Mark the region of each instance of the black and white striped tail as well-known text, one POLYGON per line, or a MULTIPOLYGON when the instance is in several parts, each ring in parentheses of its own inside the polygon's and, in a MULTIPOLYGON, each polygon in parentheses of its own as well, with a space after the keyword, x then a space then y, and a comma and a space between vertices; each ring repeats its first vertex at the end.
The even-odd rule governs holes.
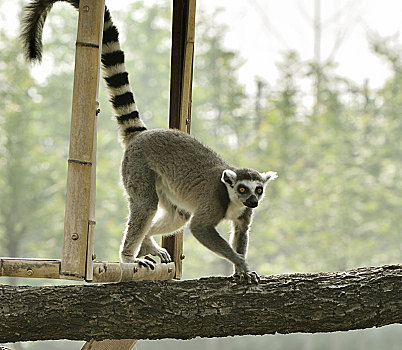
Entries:
POLYGON ((101 59, 102 63, 103 76, 106 82, 109 92, 110 98, 120 130, 120 134, 123 144, 127 146, 131 138, 139 132, 146 130, 146 126, 140 118, 131 88, 124 62, 124 52, 121 50, 118 38, 119 34, 111 19, 109 11, 106 9, 105 13, 102 48, 102 55, 101 59))
MULTIPOLYGON (((102 61, 102 75, 106 82, 116 119, 119 126, 120 136, 124 147, 126 147, 134 136, 140 132, 146 130, 146 126, 141 119, 136 105, 129 81, 124 61, 124 53, 120 47, 118 30, 113 23, 107 7, 105 11, 103 37, 101 63, 102 61)), ((42 34, 43 28, 47 15, 55 2, 60 1, 68 2, 77 9, 79 8, 79 0, 32 0, 25 8, 21 36, 24 46, 26 56, 29 61, 40 61, 42 53, 42 34)))

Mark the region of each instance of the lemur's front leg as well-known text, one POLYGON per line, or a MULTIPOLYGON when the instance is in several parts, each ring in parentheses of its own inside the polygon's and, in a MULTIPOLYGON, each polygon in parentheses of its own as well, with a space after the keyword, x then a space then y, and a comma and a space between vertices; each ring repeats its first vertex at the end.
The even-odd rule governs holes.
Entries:
MULTIPOLYGON (((231 238, 231 244, 234 250, 245 258, 246 258, 248 248, 249 236, 249 228, 251 224, 252 218, 252 208, 246 208, 244 212, 240 217, 233 221, 233 230, 231 238)), ((240 270, 235 265, 234 277, 240 279, 240 280, 247 279, 248 282, 258 282, 260 279, 259 275, 254 271, 249 272, 245 272, 240 270)))

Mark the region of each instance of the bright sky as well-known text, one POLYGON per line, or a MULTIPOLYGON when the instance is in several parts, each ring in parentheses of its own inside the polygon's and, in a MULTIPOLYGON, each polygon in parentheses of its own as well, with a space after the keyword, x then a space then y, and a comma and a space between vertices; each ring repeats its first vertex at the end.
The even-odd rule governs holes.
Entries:
MULTIPOLYGON (((249 90, 253 90, 255 77, 260 76, 272 84, 277 77, 276 62, 281 61, 282 54, 289 50, 296 50, 302 59, 310 59, 314 57, 314 32, 313 28, 315 0, 197 0, 197 7, 213 12, 218 6, 224 9, 218 18, 229 27, 226 39, 227 47, 239 52, 244 61, 239 77, 249 90)), ((367 32, 375 32, 382 36, 400 35, 402 27, 402 0, 321 0, 321 59, 327 59, 340 39, 340 44, 334 55, 335 60, 338 64, 338 73, 360 83, 369 78, 370 87, 378 87, 388 74, 388 68, 385 63, 370 52, 367 39, 367 32)), ((17 30, 18 22, 14 16, 19 8, 15 0, 1 0, 0 27, 5 26, 17 30)), ((111 10, 124 7, 130 0, 105 0, 111 10)), ((156 4, 159 0, 151 0, 156 4)))
MULTIPOLYGON (((197 0, 198 5, 207 8, 222 6, 225 10, 220 17, 221 21, 228 24, 230 28, 227 37, 227 46, 240 52, 245 61, 240 76, 242 81, 246 82, 249 87, 253 85, 254 77, 260 75, 271 84, 277 76, 277 72, 275 63, 281 60, 283 53, 292 50, 296 50, 304 61, 314 58, 314 6, 315 0, 222 0, 218 1, 204 0, 197 0)), ((377 87, 390 72, 384 61, 372 54, 368 44, 367 33, 374 32, 382 36, 399 35, 402 29, 402 1, 398 0, 321 0, 321 57, 323 61, 328 58, 336 45, 337 40, 340 39, 340 44, 333 57, 338 65, 337 72, 360 83, 369 78, 370 87, 377 87)))

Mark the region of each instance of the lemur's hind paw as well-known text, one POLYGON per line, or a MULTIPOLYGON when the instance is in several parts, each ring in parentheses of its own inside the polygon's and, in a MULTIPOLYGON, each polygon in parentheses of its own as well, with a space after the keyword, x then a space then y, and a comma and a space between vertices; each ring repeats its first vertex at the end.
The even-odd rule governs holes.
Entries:
POLYGON ((173 261, 170 255, 166 249, 161 247, 151 240, 149 239, 145 239, 142 243, 140 251, 137 256, 145 256, 150 255, 155 256, 160 258, 161 263, 168 263, 173 261))
POLYGON ((253 271, 249 271, 251 272, 244 272, 238 273, 236 272, 233 276, 234 281, 238 283, 245 283, 251 284, 253 283, 258 284, 260 280, 260 277, 257 272, 253 271))
POLYGON ((168 263, 173 261, 170 255, 166 249, 164 248, 159 247, 154 255, 159 257, 162 263, 168 263))
POLYGON ((156 262, 152 260, 148 259, 141 259, 136 258, 133 262, 138 264, 143 267, 148 267, 152 270, 156 269, 155 268, 155 264, 156 262))
POLYGON ((155 268, 155 262, 152 260, 146 259, 142 259, 134 258, 133 256, 125 255, 121 255, 121 261, 124 263, 137 263, 141 266, 144 267, 148 267, 152 270, 156 269, 155 268))

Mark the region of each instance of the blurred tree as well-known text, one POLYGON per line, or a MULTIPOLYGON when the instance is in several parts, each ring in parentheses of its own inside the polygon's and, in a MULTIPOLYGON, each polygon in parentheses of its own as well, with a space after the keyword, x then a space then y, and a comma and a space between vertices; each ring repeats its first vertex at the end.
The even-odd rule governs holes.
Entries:
MULTIPOLYGON (((48 171, 49 165, 39 141, 37 116, 39 95, 29 74, 29 70, 20 52, 20 45, 18 41, 12 39, 3 29, 0 33, 0 79, 2 83, 0 87, 0 123, 1 127, 0 142, 0 184, 1 188, 0 195, 0 253, 5 256, 41 255, 41 247, 32 248, 31 243, 36 242, 46 232, 51 231, 52 203, 50 199, 55 191, 53 173, 48 171)), ((46 242, 51 246, 51 241, 46 242)))
POLYGON ((165 0, 152 5, 143 1, 139 1, 129 5, 125 11, 116 12, 115 16, 121 35, 121 42, 127 57, 127 69, 130 73, 132 87, 143 119, 151 128, 160 127, 168 127, 170 72, 171 23, 171 3, 165 0))
MULTIPOLYGON (((241 61, 234 51, 225 48, 224 39, 227 31, 227 27, 219 23, 218 18, 220 10, 208 15, 201 9, 197 9, 196 38, 193 89, 191 133, 222 155, 228 161, 238 166, 244 164, 247 157, 247 152, 237 152, 244 144, 251 131, 253 118, 252 108, 247 99, 245 88, 238 80, 237 73, 241 65, 241 61)), ((185 252, 188 257, 187 264, 191 264, 188 270, 189 276, 196 277, 207 274, 220 275, 227 275, 233 272, 233 266, 225 260, 218 257, 200 245, 192 236, 188 235, 185 241, 185 252), (202 260, 196 257, 202 256, 202 260)), ((218 230, 227 238, 230 225, 223 223, 218 230)))
MULTIPOLYGON (((217 21, 219 10, 211 15, 203 13, 202 9, 197 12, 196 37, 197 44, 195 48, 196 59, 195 60, 192 113, 192 133, 216 149, 229 148, 237 150, 247 136, 251 126, 250 121, 253 115, 247 112, 252 106, 248 105, 245 87, 238 82, 237 72, 241 65, 241 61, 234 51, 225 48, 223 41, 228 28, 217 21)), ((242 155, 223 151, 233 163, 238 163, 242 155)))
MULTIPOLYGON (((264 222, 264 214, 258 212, 258 220, 253 230, 258 232, 257 247, 267 255, 262 258, 251 245, 250 255, 259 255, 260 267, 265 273, 291 270, 302 270, 345 269, 353 266, 397 262, 401 255, 399 245, 392 247, 387 244, 398 241, 400 226, 396 222, 401 205, 400 178, 394 170, 400 161, 400 147, 401 123, 392 112, 398 110, 399 94, 394 90, 398 84, 397 61, 390 59, 395 69, 395 75, 378 94, 374 91, 369 92, 367 84, 361 87, 333 74, 333 65, 319 66, 315 63, 299 62, 291 53, 281 66, 276 92, 270 91, 267 96, 268 102, 265 111, 258 111, 261 119, 254 149, 260 153, 255 158, 272 157, 274 169, 279 171, 280 177, 272 190, 274 204, 269 209, 273 219, 264 222), (316 69, 320 69, 320 97, 310 113, 301 107, 301 101, 309 101, 309 92, 301 90, 299 86, 316 86, 316 69), (388 94, 394 98, 383 97, 388 94)), ((391 59, 398 55, 390 53, 391 59)))

